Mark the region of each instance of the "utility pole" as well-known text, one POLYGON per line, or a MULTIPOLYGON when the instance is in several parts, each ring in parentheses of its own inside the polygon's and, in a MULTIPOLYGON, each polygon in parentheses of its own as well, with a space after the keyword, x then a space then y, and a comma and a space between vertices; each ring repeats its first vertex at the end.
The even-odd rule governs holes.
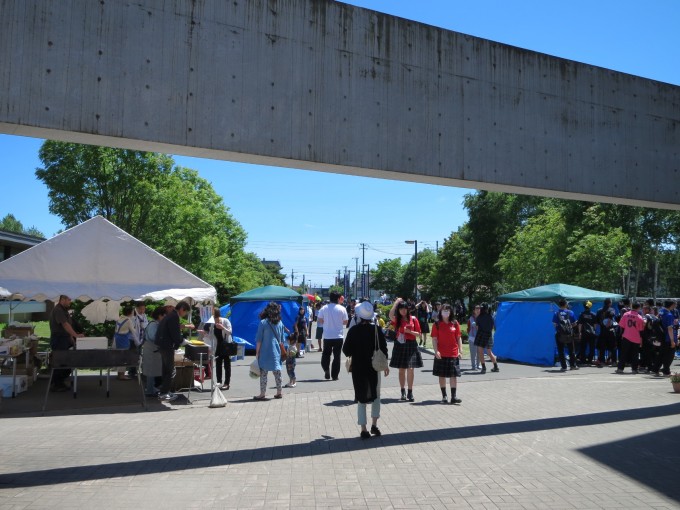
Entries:
POLYGON ((365 243, 361 243, 362 249, 362 281, 361 290, 362 296, 363 298, 366 292, 366 280, 364 271, 365 265, 365 247, 366 247, 365 243))
POLYGON ((293 288, 294 284, 294 270, 291 270, 291 288, 293 288))
POLYGON ((438 255, 438 239, 436 242, 436 255, 438 255))
POLYGON ((355 277, 354 294, 355 300, 357 297, 357 281, 359 273, 358 270, 358 257, 354 257, 355 263, 355 277))

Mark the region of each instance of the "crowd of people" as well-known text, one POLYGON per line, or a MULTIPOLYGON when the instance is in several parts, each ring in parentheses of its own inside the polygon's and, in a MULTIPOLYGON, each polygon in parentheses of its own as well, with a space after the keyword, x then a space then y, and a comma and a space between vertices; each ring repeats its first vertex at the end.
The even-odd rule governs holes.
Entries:
POLYGON ((618 303, 618 309, 612 305, 612 299, 605 299, 602 308, 594 314, 591 301, 584 302, 584 311, 577 317, 568 307, 567 301, 563 299, 558 302, 559 309, 554 315, 552 320, 556 331, 555 338, 561 370, 567 370, 566 349, 570 369, 577 370, 579 365, 616 366, 617 373, 623 373, 626 366, 630 366, 633 373, 648 373, 659 377, 671 375, 670 368, 678 348, 678 324, 680 316, 675 300, 666 300, 660 304, 649 298, 644 303, 634 302, 627 298, 618 303))
MULTIPOLYGON (((255 338, 260 390, 254 400, 266 400, 268 373, 272 371, 276 385, 275 399, 283 398, 282 368, 285 364, 289 380, 285 388, 296 387, 296 359, 315 349, 311 335, 313 321, 317 324, 315 339, 322 354, 320 363, 325 379, 338 381, 341 370, 341 353, 348 357, 347 369, 351 371, 361 439, 381 434, 377 424, 380 414, 380 377, 389 375, 391 368, 397 370, 402 401, 414 402, 415 369, 423 367, 421 350, 430 334, 434 354, 433 375, 438 378, 443 402, 458 405, 462 403, 458 390, 458 380, 461 376, 462 324, 466 322, 470 355, 470 369, 485 373, 487 356, 493 366, 490 372, 500 372, 493 350, 494 317, 488 304, 475 305, 468 318, 462 303, 414 302, 398 298, 393 301, 386 323, 376 304, 363 299, 358 303, 345 303, 344 296, 331 291, 329 303, 301 306, 292 331, 284 326, 279 303, 271 302, 262 310, 255 338), (388 356, 387 340, 393 343, 389 366, 375 368, 374 357, 379 350, 388 356), (372 427, 368 430, 367 405, 371 404, 372 427)), ((650 373, 657 376, 668 375, 677 349, 679 311, 675 301, 637 303, 626 299, 615 308, 608 298, 595 314, 590 301, 583 303, 584 309, 577 318, 564 299, 559 301, 559 309, 551 319, 555 329, 555 340, 561 370, 577 370, 579 365, 616 366, 616 373, 623 373, 627 365, 635 373, 650 373)), ((175 373, 174 352, 186 341, 181 334, 181 328, 194 328, 191 323, 181 323, 191 309, 186 302, 156 308, 148 321, 144 302, 137 302, 134 307, 124 307, 115 327, 114 348, 140 350, 147 395, 157 395, 163 401, 174 401, 178 396, 169 390, 175 373)), ((202 325, 201 336, 215 356, 215 367, 218 387, 224 391, 230 388, 233 349, 232 326, 215 307, 213 318, 202 325)), ((69 312, 71 299, 62 295, 50 316, 52 350, 69 349, 82 334, 69 312)), ((68 370, 55 370, 52 389, 59 392, 67 389, 68 370)), ((136 367, 121 367, 118 372, 121 381, 136 377, 136 367)))

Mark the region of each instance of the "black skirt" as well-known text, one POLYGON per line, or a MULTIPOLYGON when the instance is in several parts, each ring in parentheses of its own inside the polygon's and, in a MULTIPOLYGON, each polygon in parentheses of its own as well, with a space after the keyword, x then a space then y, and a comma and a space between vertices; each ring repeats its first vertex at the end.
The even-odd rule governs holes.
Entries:
POLYGON ((453 377, 460 377, 461 375, 460 363, 458 358, 443 358, 439 359, 434 358, 433 371, 433 376, 446 377, 448 378, 453 377))
POLYGON ((421 333, 430 333, 430 330, 429 325, 426 318, 422 319, 418 319, 421 330, 421 333))
POLYGON ((389 366, 393 368, 419 368, 423 366, 422 357, 418 348, 417 341, 407 341, 403 344, 395 341, 389 366))
POLYGON ((475 346, 490 349, 492 348, 494 343, 492 333, 489 331, 484 331, 478 330, 477 334, 475 338, 475 346))

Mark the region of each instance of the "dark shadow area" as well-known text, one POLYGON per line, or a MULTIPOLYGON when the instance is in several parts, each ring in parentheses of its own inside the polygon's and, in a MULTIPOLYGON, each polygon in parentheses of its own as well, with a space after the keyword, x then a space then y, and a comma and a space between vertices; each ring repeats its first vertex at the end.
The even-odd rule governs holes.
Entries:
POLYGON ((404 404, 408 403, 407 401, 403 401, 399 398, 381 398, 381 405, 385 405, 397 403, 404 403, 404 404))
POLYGON ((433 406, 431 405, 443 406, 448 405, 441 402, 441 400, 425 400, 423 401, 411 403, 411 405, 416 406, 433 406))
POLYGON ((340 407, 349 406, 354 404, 356 403, 352 400, 338 400, 330 402, 326 402, 322 405, 333 407, 340 407))
MULTIPOLYGON (((334 439, 329 436, 323 436, 308 443, 199 454, 85 466, 73 466, 4 474, 0 475, 0 488, 32 487, 149 474, 163 473, 190 468, 202 469, 226 465, 236 465, 255 462, 325 455, 355 451, 373 447, 407 445, 415 445, 425 442, 453 440, 560 429, 570 427, 612 424, 621 422, 670 416, 680 413, 680 403, 663 406, 530 420, 397 433, 362 441, 359 437, 334 439)), ((655 445, 657 438, 655 433, 635 439, 609 453, 610 444, 583 449, 584 455, 589 455, 619 471, 635 473, 633 478, 647 481, 656 488, 655 477, 669 485, 662 490, 676 499, 680 487, 670 482, 668 476, 676 476, 677 456, 677 428, 663 433, 664 440, 655 445), (639 456, 640 448, 648 448, 650 462, 641 462, 639 456), (615 463, 625 460, 623 467, 615 463), (664 462, 657 462, 661 457, 664 462)))
POLYGON ((578 451, 584 455, 638 482, 643 484, 668 497, 680 502, 680 486, 677 479, 680 460, 680 451, 677 447, 680 443, 680 426, 656 431, 651 433, 580 449, 578 451))
POLYGON ((330 380, 320 379, 297 379, 296 382, 299 383, 312 383, 323 382, 327 382, 330 380))

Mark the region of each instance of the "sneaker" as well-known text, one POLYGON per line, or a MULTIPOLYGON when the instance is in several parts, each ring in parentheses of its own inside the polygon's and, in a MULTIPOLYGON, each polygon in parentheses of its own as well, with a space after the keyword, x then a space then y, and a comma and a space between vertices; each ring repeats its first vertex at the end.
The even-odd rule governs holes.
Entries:
POLYGON ((407 400, 410 402, 414 402, 414 397, 412 392, 409 392, 407 395, 407 400))
POLYGON ((570 370, 578 370, 579 368, 578 366, 574 365, 572 366, 570 366, 570 370))
POLYGON ((451 400, 451 404, 457 405, 461 403, 462 403, 462 401, 461 399, 456 397, 452 397, 451 400))
POLYGON ((178 395, 173 393, 167 393, 169 394, 159 395, 159 398, 160 400, 170 402, 176 400, 178 397, 178 395))
POLYGON ((618 369, 614 372, 617 374, 623 374, 624 372, 624 370, 620 369, 618 369))
POLYGON ((495 367, 490 370, 491 372, 495 372, 496 373, 500 371, 498 367, 497 366, 495 367))
POLYGON ((294 388, 296 387, 296 383, 288 383, 283 387, 288 388, 294 388))
POLYGON ((360 434, 361 439, 367 439, 371 437, 371 436, 370 432, 366 430, 362 430, 360 434))
POLYGON ((448 403, 448 399, 447 396, 443 396, 441 402, 441 403, 446 404, 448 403))
POLYGON ((371 434, 376 436, 380 436, 382 435, 380 430, 377 426, 373 425, 372 424, 370 431, 371 434))
POLYGON ((407 399, 406 394, 402 393, 401 396, 400 400, 402 401, 406 401, 407 399))

